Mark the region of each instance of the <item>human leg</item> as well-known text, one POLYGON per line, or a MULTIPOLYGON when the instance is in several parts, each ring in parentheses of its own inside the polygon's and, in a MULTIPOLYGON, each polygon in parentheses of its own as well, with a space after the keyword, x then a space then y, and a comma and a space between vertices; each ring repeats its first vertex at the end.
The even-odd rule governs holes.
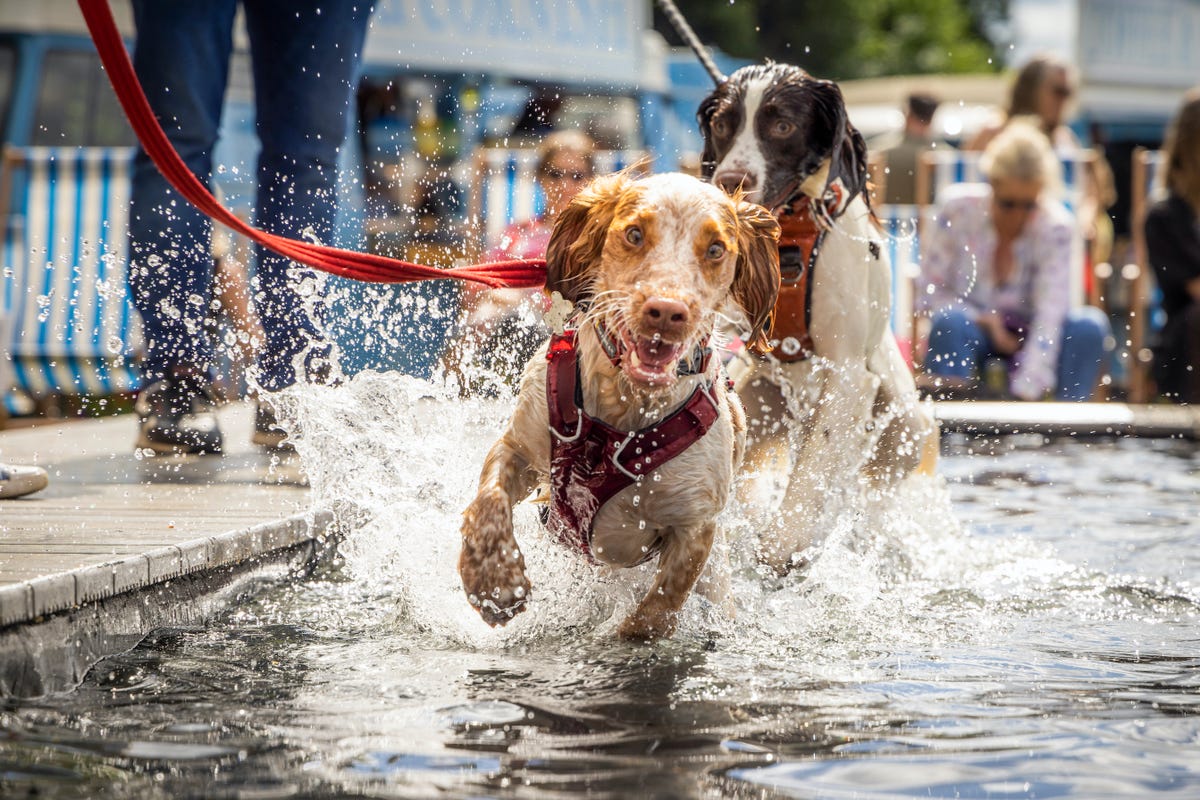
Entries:
MULTIPOLYGON (((181 366, 202 374, 212 370, 213 351, 205 329, 212 287, 211 221, 172 189, 141 148, 135 159, 131 198, 129 283, 133 302, 142 317, 147 350, 143 368, 146 385, 162 379, 181 366)), ((192 172, 206 184, 210 181, 212 148, 216 140, 231 48, 235 0, 198 3, 187 0, 134 0, 133 7, 137 33, 133 62, 148 99, 171 142, 192 172)))
POLYGON ((981 360, 991 352, 991 346, 981 327, 964 312, 959 310, 948 310, 937 313, 932 320, 928 348, 924 361, 926 371, 935 375, 957 378, 970 378, 976 375, 981 360))
POLYGON ((1183 312, 1183 325, 1181 326, 1184 338, 1182 349, 1185 361, 1178 372, 1183 376, 1180 399, 1187 404, 1200 405, 1200 302, 1194 301, 1183 312))
MULTIPOLYGON (((129 285, 134 305, 142 318, 147 350, 143 365, 143 387, 136 406, 139 422, 138 447, 158 452, 213 453, 222 451, 222 437, 215 418, 211 381, 214 353, 205 328, 211 305, 214 266, 211 250, 211 221, 172 190, 142 150, 135 159, 131 200, 129 285)), ((173 146, 193 173, 204 183, 210 182, 212 148, 216 141, 231 49, 236 0, 197 3, 186 0, 135 0, 133 7, 137 34, 133 62, 148 99, 173 146)))
POLYGON ((1107 318, 1100 309, 1088 305, 1069 313, 1063 325, 1062 342, 1057 370, 1057 386, 1055 394, 1057 400, 1082 402, 1091 399, 1100 371, 1109 351, 1105 346, 1111 337, 1111 329, 1107 318))
MULTIPOLYGON (((291 238, 314 238, 329 243, 335 218, 338 151, 346 132, 347 116, 370 8, 364 0, 333 0, 329 2, 297 4, 291 0, 245 0, 245 8, 254 72, 258 134, 262 145, 258 167, 258 227, 291 238)), ((260 382, 268 390, 282 389, 296 381, 295 358, 308 350, 307 377, 317 377, 330 348, 324 342, 324 303, 316 289, 315 275, 307 270, 288 276, 297 265, 287 259, 259 249, 254 293, 267 341, 259 358, 260 382), (305 297, 296 289, 305 282, 305 297)))

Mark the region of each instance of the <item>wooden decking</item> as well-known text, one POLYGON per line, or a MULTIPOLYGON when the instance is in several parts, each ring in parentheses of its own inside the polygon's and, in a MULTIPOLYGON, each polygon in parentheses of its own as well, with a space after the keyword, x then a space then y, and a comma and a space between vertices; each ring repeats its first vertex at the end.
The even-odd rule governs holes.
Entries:
MULTIPOLYGON (((0 500, 0 629, 181 576, 240 562, 312 539, 329 525, 329 513, 312 511, 298 462, 264 453, 250 445, 251 408, 245 404, 226 407, 221 413, 228 451, 223 457, 139 458, 133 453, 134 421, 128 416, 68 422, 57 425, 0 432, 0 460, 41 465, 51 472, 51 485, 43 492, 16 500, 0 500)), ((934 404, 943 431, 988 436, 1027 433, 1088 436, 1166 436, 1200 440, 1200 409, 1172 406, 1138 406, 1116 403, 942 402, 934 404)))
POLYGON ((331 515, 311 510, 302 475, 295 461, 280 461, 250 445, 252 408, 237 404, 221 411, 227 451, 222 457, 140 458, 133 453, 134 420, 129 416, 67 422, 57 425, 0 432, 0 461, 41 465, 50 472, 51 484, 45 491, 19 499, 0 500, 0 629, 191 574, 238 563, 303 543, 326 530, 331 515))
MULTIPOLYGON (((302 473, 296 460, 280 460, 250 445, 251 408, 238 404, 221 411, 228 452, 223 457, 139 458, 133 453, 134 423, 130 416, 67 422, 57 425, 0 432, 0 461, 39 464, 51 472, 51 484, 45 491, 21 499, 0 501, 0 627, 22 622, 100 598, 286 546, 321 532, 328 515, 312 513, 302 473)), ((941 402, 934 404, 943 431, 980 435, 1024 433, 1094 436, 1168 436, 1200 440, 1200 409, 1174 406, 1139 406, 1116 403, 941 402)))

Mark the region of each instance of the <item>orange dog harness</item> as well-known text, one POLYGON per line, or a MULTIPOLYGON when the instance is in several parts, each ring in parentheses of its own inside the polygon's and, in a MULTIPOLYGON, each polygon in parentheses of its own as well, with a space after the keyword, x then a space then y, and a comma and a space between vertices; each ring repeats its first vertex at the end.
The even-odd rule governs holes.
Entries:
POLYGON ((844 211, 849 199, 840 179, 830 184, 821 203, 816 205, 807 195, 801 194, 792 201, 777 208, 775 212, 782 229, 779 242, 781 285, 775 308, 770 338, 777 342, 771 353, 782 362, 794 362, 806 359, 813 354, 813 343, 809 332, 813 273, 822 243, 833 222, 844 211))
POLYGON ((802 195, 799 199, 779 210, 778 217, 781 228, 779 244, 781 283, 774 314, 770 338, 777 341, 771 353, 781 361, 792 362, 803 360, 811 356, 813 346, 810 334, 812 272, 826 231, 819 223, 812 212, 812 204, 807 196, 802 195))

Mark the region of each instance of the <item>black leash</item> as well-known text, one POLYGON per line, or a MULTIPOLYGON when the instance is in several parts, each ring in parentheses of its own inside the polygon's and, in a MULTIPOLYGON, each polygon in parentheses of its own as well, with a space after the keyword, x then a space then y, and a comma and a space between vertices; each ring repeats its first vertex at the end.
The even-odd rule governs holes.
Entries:
POLYGON ((726 76, 722 73, 691 27, 672 0, 656 0, 657 4, 675 29, 697 57, 716 85, 720 85, 726 80, 726 76))

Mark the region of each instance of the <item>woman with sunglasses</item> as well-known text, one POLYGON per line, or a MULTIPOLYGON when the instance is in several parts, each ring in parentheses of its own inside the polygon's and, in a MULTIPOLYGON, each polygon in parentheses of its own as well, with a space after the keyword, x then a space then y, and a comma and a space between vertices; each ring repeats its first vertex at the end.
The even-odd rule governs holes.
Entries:
POLYGON ((984 128, 964 148, 968 150, 983 150, 1013 118, 1032 119, 1048 138, 1056 152, 1072 152, 1081 149, 1081 143, 1071 128, 1066 125, 1066 110, 1074 92, 1073 72, 1068 64, 1051 55, 1040 55, 1032 58, 1022 66, 1014 79, 1003 121, 984 128))
MULTIPOLYGON (((476 290, 463 299, 467 309, 464 344, 475 349, 474 358, 478 364, 514 385, 525 363, 549 333, 541 319, 550 302, 542 290, 476 290)), ((486 261, 520 258, 544 258, 556 218, 594 176, 594 142, 580 131, 565 130, 548 134, 540 146, 535 178, 544 199, 544 210, 533 219, 516 222, 507 228, 485 256, 486 261)), ((451 354, 450 363, 462 363, 465 353, 451 354)))
MULTIPOLYGON (((1015 77, 1002 121, 985 128, 964 146, 966 150, 983 150, 1013 118, 1031 120, 1049 139, 1056 155, 1061 159, 1076 159, 1086 151, 1077 135, 1067 123, 1070 104, 1076 90, 1075 72, 1070 64, 1052 55, 1042 54, 1033 57, 1022 66, 1015 77)), ((1085 190, 1074 213, 1086 244, 1086 251, 1092 265, 1107 261, 1111 258, 1114 233, 1112 221, 1106 212, 1117 200, 1114 177, 1099 143, 1093 143, 1094 158, 1083 162, 1082 168, 1086 176, 1085 190)))
POLYGON ((988 359, 996 359, 1007 368, 1006 393, 1023 400, 1055 399, 1081 401, 1089 399, 1097 382, 1110 332, 1106 317, 1096 308, 1071 309, 1070 274, 1076 226, 1070 212, 1054 198, 1061 180, 1059 163, 1045 135, 1032 122, 1012 120, 983 153, 980 165, 989 182, 951 187, 922 243, 922 280, 917 292, 917 309, 933 317, 924 362, 926 371, 959 390, 977 383, 981 367, 988 359))

